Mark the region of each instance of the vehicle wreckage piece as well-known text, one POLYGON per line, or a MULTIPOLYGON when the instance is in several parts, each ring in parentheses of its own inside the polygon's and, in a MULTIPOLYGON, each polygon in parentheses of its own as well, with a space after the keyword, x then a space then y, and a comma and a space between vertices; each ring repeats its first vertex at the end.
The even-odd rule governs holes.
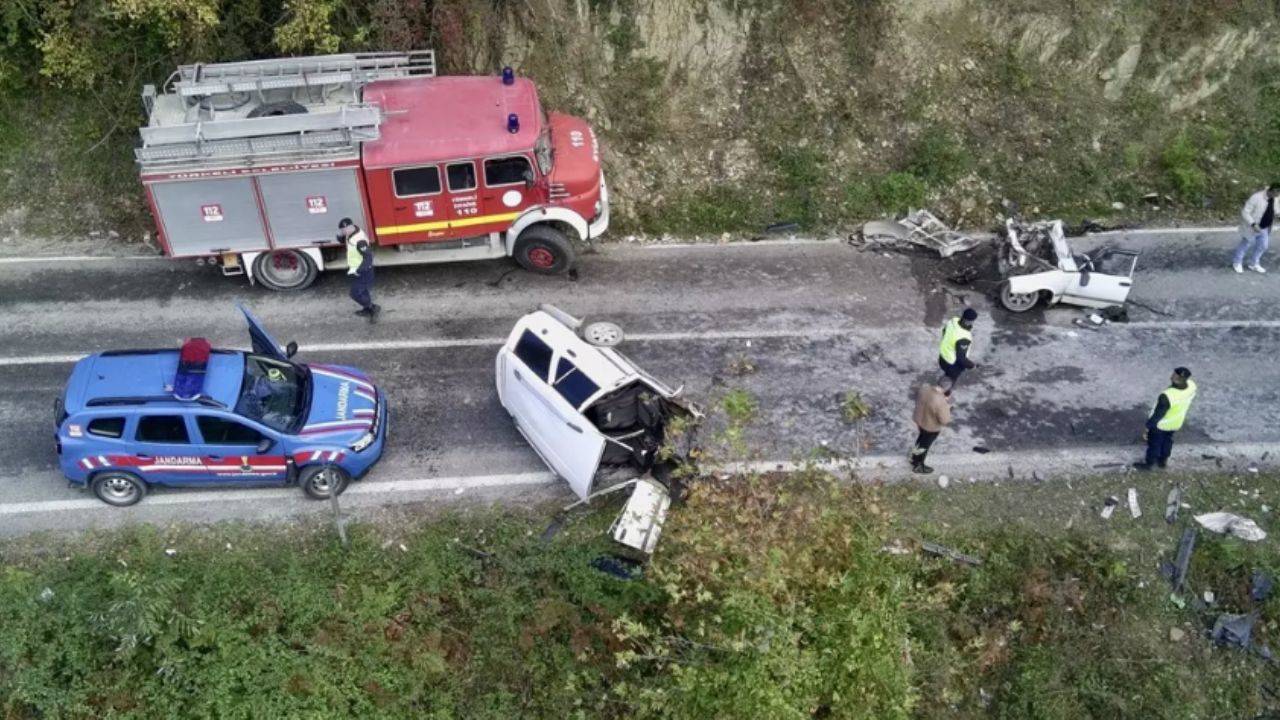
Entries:
POLYGON ((898 245, 910 243, 937 251, 942 258, 947 258, 956 253, 970 250, 979 244, 979 240, 950 229, 928 210, 919 209, 911 211, 902 219, 895 221, 873 221, 865 223, 860 230, 860 240, 863 245, 869 247, 898 245))
POLYGON ((1050 305, 1063 303, 1092 308, 1105 308, 1124 305, 1131 289, 1138 253, 1105 247, 1088 254, 1073 254, 1060 220, 1023 223, 1008 218, 997 256, 997 266, 1003 280, 999 292, 1001 304, 1010 312, 1027 312, 1044 300, 1050 305))

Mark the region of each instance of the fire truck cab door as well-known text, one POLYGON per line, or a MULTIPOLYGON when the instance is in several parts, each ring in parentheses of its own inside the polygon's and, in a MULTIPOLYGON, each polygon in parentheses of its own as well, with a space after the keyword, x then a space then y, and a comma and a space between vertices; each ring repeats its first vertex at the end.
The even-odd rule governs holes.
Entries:
POLYGON ((383 182, 389 185, 384 196, 390 199, 390 222, 378 221, 376 229, 380 244, 393 244, 431 240, 443 237, 446 233, 451 214, 449 206, 444 195, 443 182, 440 167, 434 164, 399 167, 387 170, 383 182))
POLYGON ((482 164, 483 188, 480 194, 480 214, 498 223, 509 224, 526 208, 534 203, 537 190, 536 177, 531 159, 523 155, 512 155, 485 159, 482 164))

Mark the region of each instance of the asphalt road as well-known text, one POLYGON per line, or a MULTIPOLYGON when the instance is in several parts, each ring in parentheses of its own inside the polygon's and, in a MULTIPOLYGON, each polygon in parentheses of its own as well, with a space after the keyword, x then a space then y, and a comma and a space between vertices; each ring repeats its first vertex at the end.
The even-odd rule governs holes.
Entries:
MULTIPOLYGON (((862 457, 866 472, 900 476, 913 431, 910 419, 914 386, 935 377, 938 328, 967 301, 980 309, 974 352, 980 367, 963 378, 957 392, 955 424, 936 444, 937 467, 964 460, 965 472, 982 473, 1009 465, 1009 473, 1052 475, 1067 457, 1132 460, 1144 415, 1175 365, 1189 365, 1202 389, 1174 459, 1195 460, 1206 448, 1256 463, 1280 441, 1280 393, 1274 355, 1280 344, 1280 274, 1236 276, 1227 265, 1229 233, 1182 233, 1104 236, 1076 242, 1080 250, 1102 242, 1140 251, 1131 322, 1092 330, 1071 325, 1081 311, 1062 307, 1015 317, 991 307, 983 286, 955 287, 944 278, 985 259, 975 254, 942 261, 926 254, 865 252, 837 242, 683 246, 607 246, 583 259, 578 280, 532 276, 504 262, 380 269, 375 297, 386 310, 376 326, 353 315, 343 276, 329 275, 303 294, 272 294, 188 261, 148 260, 0 261, 0 298, 6 339, 0 355, 0 532, 82 528, 135 521, 258 519, 321 510, 295 490, 157 491, 135 509, 113 509, 66 485, 57 470, 51 439, 52 405, 76 356, 102 348, 173 347, 185 336, 202 335, 225 347, 248 346, 235 302, 246 302, 281 341, 298 340, 301 360, 346 363, 368 370, 389 394, 393 413, 391 442, 382 463, 343 498, 355 507, 437 498, 521 501, 570 495, 550 478, 497 403, 493 385, 493 353, 517 317, 546 301, 580 316, 617 321, 628 331, 624 350, 651 373, 687 388, 689 398, 713 410, 727 390, 743 387, 759 399, 759 416, 747 432, 753 460, 763 462, 862 457), (860 427, 843 421, 840 402, 847 391, 858 391, 874 412, 860 427), (975 445, 993 451, 984 464, 973 459, 975 445), (746 359, 755 371, 737 372, 746 359)), ((721 421, 714 414, 706 435, 713 439, 721 421)))

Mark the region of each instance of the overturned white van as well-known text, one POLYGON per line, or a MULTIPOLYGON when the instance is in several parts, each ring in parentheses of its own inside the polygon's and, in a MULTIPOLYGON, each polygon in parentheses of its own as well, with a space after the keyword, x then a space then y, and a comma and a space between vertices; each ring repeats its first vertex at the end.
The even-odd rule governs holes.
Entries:
POLYGON ((514 420, 517 428, 552 471, 568 482, 580 499, 589 496, 601 465, 632 466, 639 474, 653 469, 667 435, 669 422, 676 417, 701 418, 699 411, 679 398, 680 390, 674 390, 648 374, 612 347, 622 340, 621 330, 608 322, 588 325, 551 305, 542 305, 538 310, 520 318, 496 357, 496 384, 500 402, 514 420))

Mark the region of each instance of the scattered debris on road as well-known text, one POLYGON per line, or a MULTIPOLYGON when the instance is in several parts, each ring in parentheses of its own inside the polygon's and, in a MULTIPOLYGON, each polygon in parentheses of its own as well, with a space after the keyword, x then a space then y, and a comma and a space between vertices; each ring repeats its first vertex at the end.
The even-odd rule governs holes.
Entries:
POLYGON ((1100 517, 1105 520, 1109 520, 1114 512, 1115 508, 1119 503, 1119 499, 1114 496, 1109 496, 1104 502, 1104 506, 1100 514, 1100 517))
POLYGON ((1193 527, 1185 527, 1178 544, 1175 559, 1172 563, 1162 563, 1161 572, 1170 582, 1173 594, 1179 593, 1184 585, 1190 561, 1198 536, 1197 530, 1193 527))
POLYGON ((966 554, 945 546, 930 542, 926 541, 921 543, 921 550, 926 554, 947 559, 972 566, 979 566, 983 563, 981 559, 971 555, 966 554))
POLYGON ((1181 501, 1181 488, 1175 486, 1168 493, 1164 518, 1167 524, 1171 524, 1176 521, 1181 501))
POLYGON ((1253 627, 1260 615, 1255 611, 1247 614, 1223 614, 1218 617, 1210 633, 1211 638, 1215 644, 1225 647, 1235 647, 1241 649, 1249 649, 1253 627))
POLYGON ((1212 532, 1236 537, 1251 542, 1259 541, 1266 538, 1266 533, 1252 520, 1228 512, 1214 512, 1195 516, 1196 522, 1212 532))
POLYGON ((1127 492, 1128 507, 1132 517, 1136 519, 1141 517, 1142 513, 1138 501, 1136 488, 1130 487, 1127 492))
POLYGON ((947 258, 958 252, 964 252, 980 245, 980 240, 953 230, 926 209, 911 210, 905 217, 895 221, 878 220, 865 223, 860 230, 849 238, 850 243, 863 249, 901 248, 910 245, 915 245, 938 251, 940 258, 947 258))

